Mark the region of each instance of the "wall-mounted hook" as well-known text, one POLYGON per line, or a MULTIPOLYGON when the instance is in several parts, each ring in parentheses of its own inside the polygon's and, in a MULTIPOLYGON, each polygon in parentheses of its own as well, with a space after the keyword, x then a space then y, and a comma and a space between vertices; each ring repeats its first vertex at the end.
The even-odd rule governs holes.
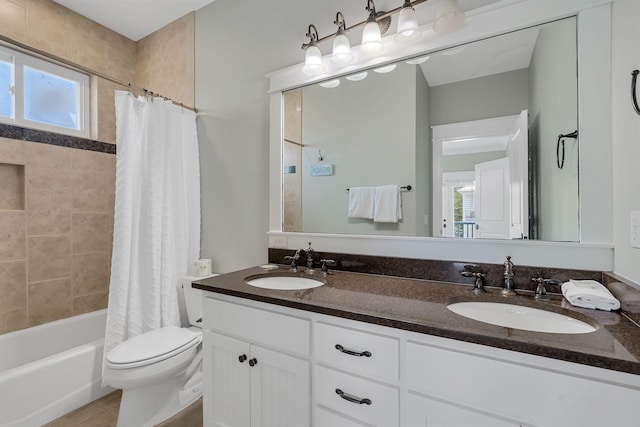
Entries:
POLYGON ((318 161, 322 162, 323 161, 323 157, 321 153, 321 150, 318 150, 318 161))
POLYGON ((640 115, 640 106, 639 108, 636 92, 636 86, 638 75, 640 71, 636 69, 632 73, 631 90, 631 94, 633 106, 636 112, 636 113, 640 115))
POLYGON ((565 149, 564 138, 571 138, 578 139, 578 130, 575 131, 568 134, 559 134, 557 142, 557 165, 559 169, 563 169, 565 158, 565 149), (559 149, 562 147, 562 150, 559 149))

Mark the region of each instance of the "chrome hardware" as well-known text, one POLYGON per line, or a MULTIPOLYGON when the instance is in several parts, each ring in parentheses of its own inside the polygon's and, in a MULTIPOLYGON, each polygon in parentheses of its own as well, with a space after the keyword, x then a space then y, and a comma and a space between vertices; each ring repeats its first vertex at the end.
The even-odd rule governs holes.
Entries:
POLYGON ((485 274, 481 272, 462 271, 461 274, 465 277, 471 277, 475 278, 475 280, 473 292, 476 294, 481 294, 486 292, 484 289, 484 282, 485 274))
POLYGON ((507 255, 506 259, 508 260, 504 264, 504 271, 503 275, 504 279, 504 289, 500 292, 504 295, 516 295, 514 288, 514 284, 513 279, 514 275, 513 270, 514 265, 511 261, 511 257, 507 255))
POLYGON ((256 358, 253 358, 249 360, 249 365, 252 367, 254 367, 258 362, 256 358))
POLYGON ((311 242, 308 242, 308 248, 306 249, 307 259, 307 268, 306 272, 312 275, 314 271, 313 266, 314 262, 313 261, 313 255, 314 251, 311 246, 311 242))
POLYGON ((247 358, 246 354, 243 354, 239 356, 238 359, 240 363, 244 363, 247 359, 247 358))
POLYGON ((329 274, 329 270, 328 267, 329 265, 334 266, 337 264, 334 260, 326 259, 322 259, 320 260, 321 264, 321 273, 325 276, 329 274))
POLYGON ((538 285, 536 289, 534 298, 538 300, 544 300, 548 299, 546 288, 546 284, 560 285, 561 283, 560 281, 552 279, 545 279, 540 277, 538 278, 531 278, 532 281, 538 285))
POLYGON ((358 404, 364 404, 371 405, 372 403, 371 399, 365 398, 359 398, 349 394, 343 392, 341 389, 337 388, 335 391, 341 398, 350 402, 358 404))
POLYGON ((300 250, 297 250, 293 256, 285 256, 284 259, 286 261, 291 261, 290 267, 290 271, 294 272, 298 271, 296 263, 300 256, 300 250))
POLYGON ((357 351, 346 349, 341 345, 336 343, 335 347, 337 350, 341 352, 352 356, 361 357, 371 357, 372 353, 368 351, 359 352, 357 351))

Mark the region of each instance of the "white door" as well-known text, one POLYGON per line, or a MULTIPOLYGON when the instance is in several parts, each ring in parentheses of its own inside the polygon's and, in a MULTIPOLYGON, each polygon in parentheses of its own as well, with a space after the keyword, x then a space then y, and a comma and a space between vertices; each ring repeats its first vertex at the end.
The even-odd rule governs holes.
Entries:
POLYGON ((248 363, 250 354, 250 347, 248 343, 211 332, 204 332, 203 355, 204 393, 203 397, 204 417, 204 425, 210 427, 250 427, 251 423, 250 398, 250 367, 248 363))
POLYGON ((409 393, 407 395, 407 408, 405 424, 412 427, 519 427, 520 423, 484 412, 479 411, 459 405, 453 404, 449 404, 442 400, 430 398, 426 396, 409 393))
POLYGON ((476 230, 475 237, 482 238, 510 239, 511 220, 510 209, 510 184, 509 157, 486 162, 475 165, 475 184, 476 230))
POLYGON ((528 222, 529 216, 528 212, 529 208, 528 199, 528 110, 523 110, 517 119, 512 129, 509 148, 511 190, 510 198, 511 206, 511 224, 510 237, 513 239, 519 239, 528 238, 529 227, 528 222))
POLYGON ((310 401, 311 391, 309 362, 255 345, 251 345, 251 360, 254 365, 251 369, 251 411, 252 427, 310 427, 310 401))

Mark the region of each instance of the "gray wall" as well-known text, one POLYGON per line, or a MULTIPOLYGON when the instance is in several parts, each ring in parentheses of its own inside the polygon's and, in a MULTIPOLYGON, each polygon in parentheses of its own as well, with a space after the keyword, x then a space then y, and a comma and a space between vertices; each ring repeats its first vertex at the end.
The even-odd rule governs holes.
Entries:
POLYGON ((576 36, 575 17, 541 28, 529 69, 530 102, 529 113, 529 125, 534 128, 531 133, 537 139, 538 203, 538 238, 542 240, 563 241, 579 241, 578 213, 579 209, 578 190, 578 144, 575 139, 565 139, 565 164, 562 170, 557 167, 556 148, 558 135, 572 132, 577 129, 577 101, 576 36))
POLYGON ((303 88, 302 103, 303 154, 302 159, 303 204, 302 229, 307 232, 368 234, 386 234, 415 235, 415 192, 402 192, 403 219, 397 223, 375 223, 371 220, 347 217, 348 195, 346 189, 355 186, 374 186, 392 184, 415 186, 415 72, 415 66, 400 63, 393 72, 382 74, 369 71, 367 79, 354 82, 342 78, 340 86, 332 89, 314 85, 303 88), (334 164, 334 175, 311 177, 310 166, 317 163, 319 149, 326 163, 334 164))
POLYGON ((522 110, 528 109, 529 95, 528 69, 523 69, 464 81, 431 87, 431 126, 440 125, 514 115, 520 114, 522 110))
POLYGON ((423 73, 416 67, 416 88, 415 93, 416 115, 416 150, 415 157, 416 179, 415 191, 416 197, 416 235, 421 236, 432 236, 432 207, 433 203, 432 192, 432 145, 430 133, 430 89, 423 73))

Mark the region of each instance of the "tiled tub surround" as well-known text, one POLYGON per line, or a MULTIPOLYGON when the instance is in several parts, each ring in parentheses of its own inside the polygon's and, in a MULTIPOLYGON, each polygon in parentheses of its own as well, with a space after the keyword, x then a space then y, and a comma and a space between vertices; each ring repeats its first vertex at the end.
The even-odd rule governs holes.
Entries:
MULTIPOLYGON (((0 334, 87 312, 105 308, 107 303, 110 263, 115 185, 115 156, 107 153, 116 149, 112 145, 74 138, 73 148, 54 145, 56 139, 69 141, 69 137, 44 132, 45 143, 26 141, 19 139, 0 137, 0 163, 24 166, 24 210, 0 210, 0 275, 0 334)), ((22 128, 9 127, 15 133, 22 128)))
MULTIPOLYGON (((634 374, 640 374, 640 328, 621 313, 577 309, 571 306, 558 295, 545 302, 535 301, 529 292, 515 297, 502 297, 497 288, 490 288, 486 295, 477 296, 472 293, 470 286, 436 281, 402 278, 333 270, 326 278, 326 284, 320 287, 301 291, 284 291, 256 288, 245 283, 244 279, 250 275, 264 273, 264 269, 256 267, 194 282, 194 287, 223 294, 400 329, 572 362, 634 374), (446 308, 448 303, 460 300, 484 300, 516 303, 566 314, 569 309, 573 316, 598 327, 597 331, 587 334, 556 334, 532 332, 501 327, 471 320, 455 314, 446 308)), ((282 265, 270 272, 287 272, 289 267, 282 265)))

